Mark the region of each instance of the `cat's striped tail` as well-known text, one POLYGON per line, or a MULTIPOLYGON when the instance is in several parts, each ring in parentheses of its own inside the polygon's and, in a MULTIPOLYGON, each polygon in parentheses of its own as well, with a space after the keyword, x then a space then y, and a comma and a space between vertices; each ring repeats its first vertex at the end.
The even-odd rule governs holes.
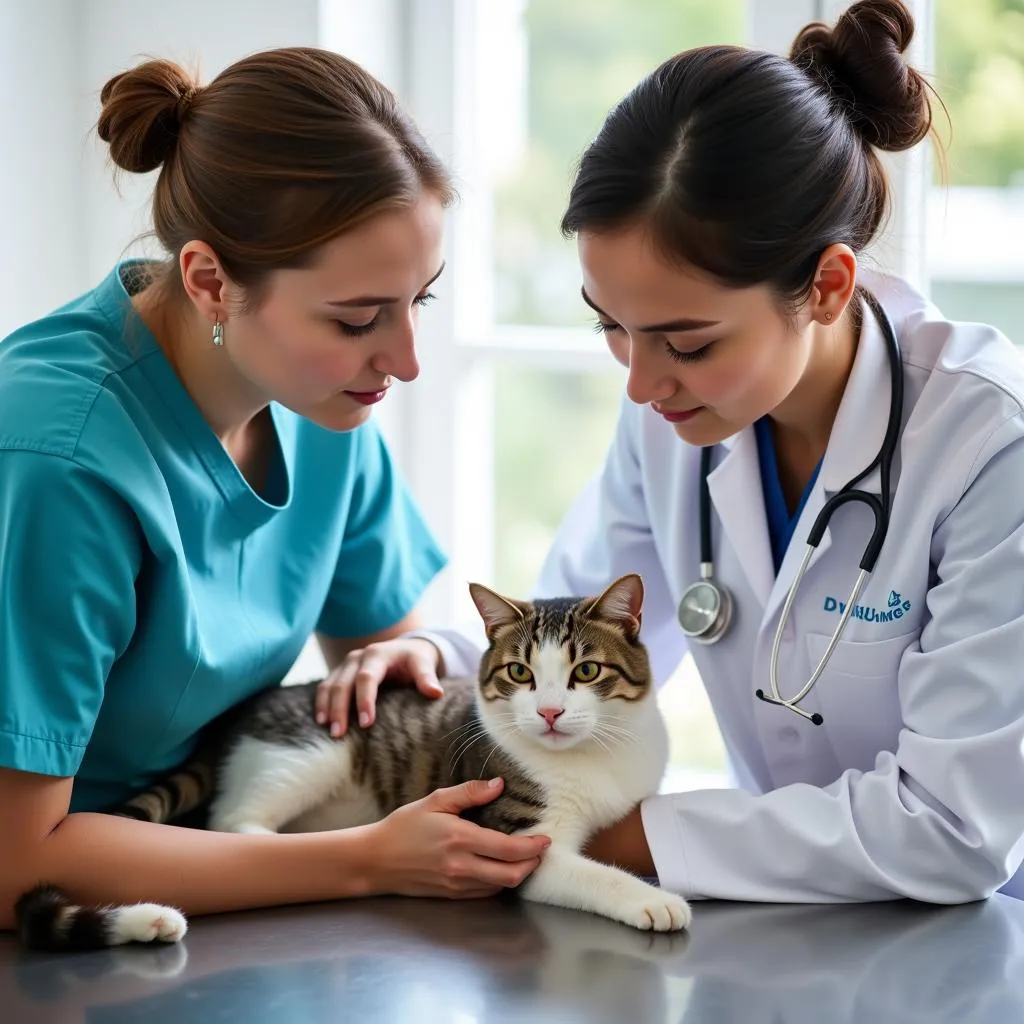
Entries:
POLYGON ((185 917, 174 908, 152 904, 142 904, 113 907, 92 907, 75 905, 61 889, 43 883, 22 895, 15 905, 16 924, 22 944, 29 949, 53 952, 72 952, 96 950, 132 942, 178 942, 188 929, 185 917))
POLYGON ((160 824, 170 823, 195 810, 207 802, 213 792, 215 777, 214 761, 211 750, 210 754, 202 752, 146 789, 111 810, 112 814, 160 824))
POLYGON ((170 771, 147 789, 136 794, 108 812, 116 815, 159 824, 172 823, 209 802, 215 790, 217 765, 224 755, 226 739, 231 729, 254 697, 228 709, 203 729, 199 743, 192 755, 183 765, 170 771))

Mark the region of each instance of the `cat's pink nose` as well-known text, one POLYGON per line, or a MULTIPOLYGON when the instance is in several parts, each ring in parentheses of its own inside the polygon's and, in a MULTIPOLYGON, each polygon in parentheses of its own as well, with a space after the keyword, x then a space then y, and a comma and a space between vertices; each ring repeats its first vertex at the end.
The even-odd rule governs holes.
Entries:
POLYGON ((563 708, 547 707, 545 708, 538 708, 538 714, 544 718, 550 727, 554 727, 555 720, 565 712, 563 708))

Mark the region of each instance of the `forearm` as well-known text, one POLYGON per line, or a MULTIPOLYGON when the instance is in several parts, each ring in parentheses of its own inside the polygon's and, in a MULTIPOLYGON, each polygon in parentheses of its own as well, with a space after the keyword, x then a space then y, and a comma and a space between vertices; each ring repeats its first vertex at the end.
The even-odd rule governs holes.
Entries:
POLYGON ((451 677, 475 677, 479 669, 480 659, 487 645, 481 624, 478 629, 474 623, 474 628, 457 629, 453 628, 433 628, 412 631, 409 635, 430 644, 437 657, 437 674, 439 678, 451 677))
POLYGON ((656 871, 644 830, 640 809, 638 805, 621 820, 591 837, 584 850, 585 855, 594 860, 617 867, 642 877, 654 877, 656 871))
POLYGON ((398 637, 411 630, 419 628, 421 619, 416 611, 412 611, 398 622, 371 635, 358 637, 334 637, 318 632, 315 636, 329 671, 339 667, 351 651, 364 648, 371 644, 384 642, 398 637))
POLYGON ((81 813, 68 815, 46 838, 34 845, 29 855, 8 864, 0 877, 5 898, 0 909, 0 928, 13 928, 13 902, 22 891, 43 880, 65 889, 78 901, 93 903, 155 902, 172 905, 191 915, 358 896, 368 891, 372 838, 368 828, 295 835, 237 835, 146 823, 103 814, 81 813))

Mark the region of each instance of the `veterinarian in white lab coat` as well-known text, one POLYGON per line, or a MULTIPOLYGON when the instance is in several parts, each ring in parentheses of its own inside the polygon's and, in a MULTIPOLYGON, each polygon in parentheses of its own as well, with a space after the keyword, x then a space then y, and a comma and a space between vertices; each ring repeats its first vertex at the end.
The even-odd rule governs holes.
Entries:
MULTIPOLYGON (((854 4, 833 30, 810 26, 797 38, 790 60, 726 47, 690 51, 668 61, 613 111, 582 161, 562 227, 578 237, 584 298, 596 312, 613 350, 628 366, 627 400, 600 476, 569 512, 543 570, 536 596, 596 594, 620 573, 641 572, 646 585, 642 634, 662 682, 687 651, 678 606, 706 563, 716 587, 732 596, 732 618, 716 642, 689 644, 724 736, 737 788, 654 796, 590 844, 590 855, 659 877, 663 885, 686 896, 758 901, 869 901, 905 897, 946 904, 1024 890, 1024 526, 1024 363, 1006 338, 986 325, 952 323, 903 281, 865 270, 860 255, 879 227, 888 194, 875 149, 905 149, 924 139, 930 119, 926 89, 902 56, 912 33, 911 17, 897 0, 854 4), (825 503, 866 470, 856 487, 877 497, 888 522, 881 553, 820 676, 798 706, 767 702, 754 692, 790 701, 813 675, 848 604, 876 519, 863 501, 836 506, 781 624, 812 526, 825 503), (708 449, 709 557, 701 557, 701 450, 708 449), (771 685, 772 650, 777 635, 777 695, 771 685)), ((396 640, 372 651, 377 663, 407 671, 474 673, 480 647, 466 635, 438 629, 431 654, 422 639, 396 640)))

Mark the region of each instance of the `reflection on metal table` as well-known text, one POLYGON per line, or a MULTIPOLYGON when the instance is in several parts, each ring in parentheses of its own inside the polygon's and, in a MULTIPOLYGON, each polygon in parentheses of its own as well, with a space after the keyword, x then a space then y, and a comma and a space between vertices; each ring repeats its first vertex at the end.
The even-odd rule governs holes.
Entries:
POLYGON ((590 915, 530 904, 383 899, 198 918, 181 946, 133 946, 91 954, 23 954, 11 935, 0 936, 0 1020, 5 1024, 119 1024, 143 1020, 150 1024, 366 1022, 374 1024, 498 1024, 525 1021, 541 1024, 883 1024, 914 1021, 1001 1024, 1024 1019, 1024 904, 999 895, 986 903, 940 908, 900 902, 849 906, 774 906, 697 903, 691 934, 650 935, 590 915))

